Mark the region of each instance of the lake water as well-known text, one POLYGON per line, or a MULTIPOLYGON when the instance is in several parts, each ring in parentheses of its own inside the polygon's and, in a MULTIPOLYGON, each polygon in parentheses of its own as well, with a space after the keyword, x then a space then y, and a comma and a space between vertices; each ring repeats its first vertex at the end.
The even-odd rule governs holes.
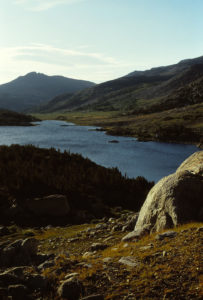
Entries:
POLYGON ((173 144, 153 142, 138 142, 135 138, 127 137, 114 137, 107 135, 101 131, 95 131, 96 127, 84 126, 79 126, 61 121, 41 121, 38 126, 23 127, 15 126, 0 126, 0 145, 21 144, 19 145, 32 144, 39 147, 48 148, 53 147, 62 151, 67 150, 73 153, 79 153, 97 163, 106 167, 118 167, 121 172, 129 177, 143 176, 149 180, 157 181, 164 176, 174 172, 181 162, 185 160, 190 155, 199 149, 192 145, 173 144), (117 140, 119 143, 110 143, 111 140, 117 140))

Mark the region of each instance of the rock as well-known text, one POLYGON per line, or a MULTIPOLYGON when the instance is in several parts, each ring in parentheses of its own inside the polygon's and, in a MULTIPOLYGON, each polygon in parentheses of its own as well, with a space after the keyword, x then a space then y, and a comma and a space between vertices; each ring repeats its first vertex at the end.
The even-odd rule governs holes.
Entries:
POLYGON ((92 295, 85 297, 81 298, 80 300, 104 300, 104 296, 100 294, 94 294, 96 295, 92 295))
POLYGON ((88 251, 84 253, 82 257, 85 258, 91 257, 93 254, 94 253, 88 251))
POLYGON ((147 228, 150 232, 157 231, 167 228, 171 228, 179 224, 194 221, 203 221, 202 213, 203 209, 202 194, 203 196, 203 151, 195 153, 182 163, 175 173, 161 179, 150 191, 140 211, 139 216, 134 231, 142 235, 147 228))
POLYGON ((199 233, 203 231, 203 226, 202 226, 198 228, 197 229, 198 234, 199 233))
POLYGON ((117 140, 110 140, 107 142, 112 143, 119 143, 119 141, 117 140))
POLYGON ((122 229, 122 225, 120 224, 116 224, 118 225, 113 226, 111 231, 113 232, 120 231, 122 229))
POLYGON ((70 278, 64 281, 63 282, 59 287, 58 290, 58 296, 69 300, 75 300, 79 299, 80 296, 82 292, 83 287, 81 282, 77 280, 77 279, 73 277, 74 278, 70 278))
POLYGON ((103 258, 103 263, 108 263, 113 259, 110 257, 107 257, 103 258))
POLYGON ((104 224, 100 223, 102 224, 97 224, 95 228, 97 231, 98 229, 101 230, 106 229, 108 226, 105 224, 104 224))
POLYGON ((47 268, 49 268, 55 265, 54 261, 53 260, 51 261, 52 260, 48 261, 50 260, 46 261, 38 266, 39 271, 40 270, 43 270, 47 268))
POLYGON ((38 241, 34 238, 28 238, 24 240, 17 240, 9 244, 5 247, 3 249, 0 254, 0 264, 4 266, 16 266, 29 265, 33 263, 34 256, 36 256, 37 251, 38 241))
POLYGON ((46 289, 48 281, 47 280, 44 276, 37 274, 32 274, 28 276, 26 280, 26 284, 30 290, 39 290, 41 291, 46 289))
POLYGON ((127 222, 127 224, 126 224, 122 227, 122 231, 125 232, 125 231, 129 231, 133 230, 136 224, 138 217, 139 214, 134 214, 136 215, 131 216, 129 220, 127 222))
POLYGON ((0 236, 8 235, 10 233, 7 227, 3 226, 0 226, 0 236))
POLYGON ((75 273, 71 273, 66 275, 65 278, 65 279, 69 279, 75 277, 76 277, 80 274, 76 272, 75 273))
POLYGON ((4 300, 5 298, 5 300, 8 299, 8 292, 7 288, 4 288, 0 287, 0 299, 4 300))
POLYGON ((119 261, 119 263, 121 263, 130 267, 135 267, 139 265, 139 263, 135 258, 130 256, 125 256, 127 257, 122 257, 119 261))
POLYGON ((121 241, 131 241, 136 240, 141 237, 149 233, 149 226, 148 224, 144 224, 142 228, 136 229, 133 231, 129 233, 121 239, 123 240, 121 241))
POLYGON ((187 170, 192 173, 198 175, 203 176, 203 151, 199 151, 197 152, 196 152, 186 159, 179 167, 176 172, 181 172, 187 170))
POLYGON ((8 295, 13 297, 11 298, 14 300, 19 300, 26 299, 28 294, 28 290, 27 287, 21 284, 17 284, 19 285, 10 285, 8 288, 8 295))
POLYGON ((107 248, 109 246, 103 243, 93 243, 90 248, 91 251, 103 250, 107 248))
POLYGON ((154 245, 150 243, 151 244, 149 244, 145 246, 140 247, 140 250, 145 251, 150 249, 154 247, 154 245))
POLYGON ((26 202, 27 209, 31 212, 38 216, 42 216, 59 217, 66 216, 70 212, 70 208, 68 200, 66 196, 55 194, 57 195, 52 195, 45 197, 41 198, 29 199, 26 202))
POLYGON ((35 255, 36 255, 38 249, 39 241, 37 239, 33 238, 28 238, 24 240, 23 240, 21 244, 21 251, 25 252, 23 253, 28 255, 30 256, 35 255))
POLYGON ((155 238, 158 240, 162 240, 166 238, 172 238, 176 236, 177 234, 177 232, 173 231, 168 231, 161 234, 158 234, 155 238))
POLYGON ((0 274, 0 282, 4 288, 5 286, 6 288, 6 286, 19 283, 19 281, 18 277, 12 274, 8 271, 6 271, 0 274))

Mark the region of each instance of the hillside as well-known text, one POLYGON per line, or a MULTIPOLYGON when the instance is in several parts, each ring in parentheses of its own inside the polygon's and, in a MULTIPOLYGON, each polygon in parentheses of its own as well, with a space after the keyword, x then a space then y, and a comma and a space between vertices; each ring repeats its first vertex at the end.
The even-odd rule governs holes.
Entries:
POLYGON ((67 93, 73 93, 86 88, 93 87, 94 83, 87 81, 72 79, 60 76, 48 76, 40 73, 32 72, 20 77, 8 83, 0 85, 0 108, 11 109, 17 111, 24 111, 48 102, 50 100, 60 94, 67 93))
MULTIPOLYGON (((110 111, 136 111, 140 112, 143 110, 151 112, 151 110, 163 110, 187 105, 202 102, 203 97, 202 93, 203 69, 203 56, 198 58, 182 61, 177 64, 164 67, 152 68, 154 69, 143 71, 136 71, 124 77, 99 84, 91 88, 76 93, 72 96, 65 97, 65 94, 62 100, 53 106, 49 103, 48 112, 61 110, 66 111, 77 110, 110 111), (187 94, 187 89, 191 90, 191 94, 187 94), (186 94, 188 95, 187 99, 183 96, 186 94), (189 97, 192 93, 192 99, 189 97)), ((46 109, 42 109, 41 112, 46 112, 46 109)))
POLYGON ((19 113, 7 110, 1 109, 0 110, 0 126, 28 126, 32 124, 30 122, 38 121, 37 120, 36 118, 32 116, 19 113))
POLYGON ((137 210, 142 204, 149 190, 153 184, 141 177, 134 179, 129 179, 121 175, 117 168, 110 169, 100 166, 78 154, 62 153, 53 149, 42 149, 31 146, 22 146, 14 145, 9 147, 5 146, 0 146, 0 215, 1 223, 8 223, 12 220, 22 225, 34 224, 37 226, 41 224, 49 225, 53 222, 60 224, 80 223, 97 217, 101 217, 106 214, 110 214, 110 207, 120 206, 137 210), (45 207, 44 213, 39 206, 40 203, 47 203, 51 203, 52 211, 45 207), (51 199, 46 197, 50 195, 54 195, 51 199), (57 206, 53 209, 54 202, 57 206), (68 217, 66 212, 70 210, 68 217))

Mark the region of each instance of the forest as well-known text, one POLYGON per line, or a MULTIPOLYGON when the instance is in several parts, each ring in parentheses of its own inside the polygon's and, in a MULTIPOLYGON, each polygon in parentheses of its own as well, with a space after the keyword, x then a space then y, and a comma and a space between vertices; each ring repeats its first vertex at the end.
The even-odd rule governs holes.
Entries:
POLYGON ((100 166, 86 158, 78 154, 72 154, 67 151, 63 153, 53 148, 49 149, 42 149, 29 145, 25 146, 15 145, 10 146, 0 146, 0 206, 5 204, 5 198, 10 204, 14 200, 18 205, 23 206, 24 201, 28 199, 55 194, 61 194, 66 195, 69 201, 71 208, 75 210, 87 210, 92 212, 96 205, 99 209, 104 206, 113 207, 121 206, 126 209, 132 209, 138 211, 143 203, 149 190, 153 186, 153 182, 148 182, 144 177, 138 177, 135 179, 130 179, 122 175, 120 171, 116 168, 107 168, 100 166))

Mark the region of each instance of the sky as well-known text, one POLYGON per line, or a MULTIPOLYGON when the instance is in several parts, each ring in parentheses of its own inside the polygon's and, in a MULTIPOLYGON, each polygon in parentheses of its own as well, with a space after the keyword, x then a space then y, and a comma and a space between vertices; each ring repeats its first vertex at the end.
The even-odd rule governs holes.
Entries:
POLYGON ((159 66, 173 64, 184 59, 197 57, 203 55, 203 0, 0 0, 0 85, 33 71, 51 75, 60 75, 72 78, 87 80, 98 83, 117 78, 125 75, 136 70, 143 70, 159 66))

